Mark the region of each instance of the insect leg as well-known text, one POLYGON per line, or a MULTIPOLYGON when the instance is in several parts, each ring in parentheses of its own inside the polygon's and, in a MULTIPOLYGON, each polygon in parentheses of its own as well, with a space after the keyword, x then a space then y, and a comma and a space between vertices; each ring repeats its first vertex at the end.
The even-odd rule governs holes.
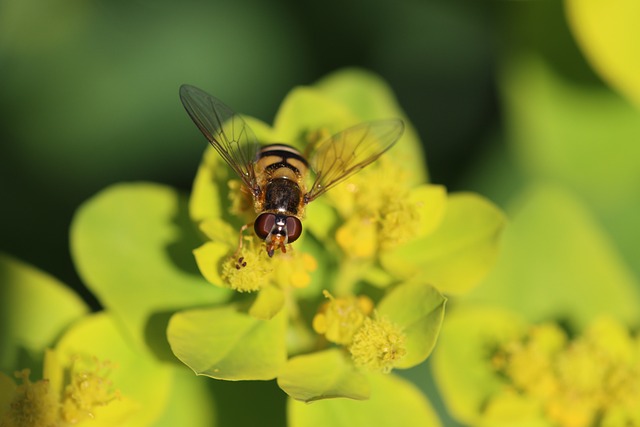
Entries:
POLYGON ((253 226, 254 222, 249 222, 251 223, 244 224, 241 228, 239 233, 239 237, 238 246, 234 254, 234 258, 237 258, 242 248, 243 242, 243 234, 248 228, 253 226))

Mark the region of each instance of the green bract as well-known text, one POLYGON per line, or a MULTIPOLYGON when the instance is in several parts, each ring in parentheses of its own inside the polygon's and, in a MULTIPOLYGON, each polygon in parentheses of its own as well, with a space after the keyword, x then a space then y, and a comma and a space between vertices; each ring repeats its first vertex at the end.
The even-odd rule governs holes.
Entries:
MULTIPOLYGON (((197 275, 189 251, 197 240, 186 213, 186 200, 171 188, 148 183, 114 185, 93 197, 78 210, 71 229, 71 247, 75 263, 81 276, 87 285, 112 314, 138 346, 145 346, 145 340, 162 338, 148 335, 149 327, 162 327, 162 323, 166 324, 168 315, 180 307, 219 302, 228 298, 228 294, 219 289, 203 286, 203 279, 197 275)), ((167 344, 158 343, 159 348, 167 344)), ((146 342, 153 346, 157 344, 146 342)))
POLYGON ((640 6, 633 0, 618 0, 607 5, 596 1, 566 0, 566 6, 568 18, 577 39, 596 70, 614 87, 619 90, 633 102, 640 107, 640 87, 637 76, 640 72, 640 53, 637 45, 634 41, 640 36, 635 20, 640 16, 640 6))
POLYGON ((371 388, 371 398, 364 402, 347 399, 340 399, 324 400, 310 405, 294 400, 289 400, 287 410, 290 427, 318 427, 330 425, 340 427, 375 425, 381 427, 440 426, 440 422, 429 403, 418 389, 412 384, 396 376, 378 374, 370 378, 371 388))

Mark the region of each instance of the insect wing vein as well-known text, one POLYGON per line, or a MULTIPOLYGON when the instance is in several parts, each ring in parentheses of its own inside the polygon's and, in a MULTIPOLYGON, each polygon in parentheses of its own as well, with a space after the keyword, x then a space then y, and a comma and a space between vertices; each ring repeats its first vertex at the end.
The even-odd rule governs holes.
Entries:
POLYGON ((319 143, 311 155, 310 164, 315 174, 315 179, 309 192, 305 197, 306 201, 310 202, 326 191, 373 162, 394 145, 403 133, 404 125, 402 121, 397 119, 367 122, 351 127, 319 143))
POLYGON ((197 126, 210 143, 242 180, 246 186, 253 190, 256 185, 255 173, 253 166, 259 147, 256 137, 251 129, 240 116, 218 99, 195 87, 183 84, 180 88, 180 98, 187 112, 197 126))

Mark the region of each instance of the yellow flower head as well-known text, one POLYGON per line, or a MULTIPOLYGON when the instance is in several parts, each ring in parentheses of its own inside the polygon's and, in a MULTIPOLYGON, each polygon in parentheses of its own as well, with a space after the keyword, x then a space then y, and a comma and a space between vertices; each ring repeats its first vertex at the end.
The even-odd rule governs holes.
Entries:
POLYGON ((321 306, 318 312, 313 319, 313 327, 316 332, 325 336, 328 341, 338 344, 347 345, 351 343, 355 333, 361 326, 373 308, 373 303, 367 296, 334 298, 325 289, 324 294, 329 300, 321 306))
POLYGON ((353 337, 353 341, 349 347, 350 352, 355 365, 370 371, 386 373, 390 372, 393 368, 406 354, 405 340, 405 336, 401 329, 384 317, 374 319, 367 317, 362 325, 356 332, 353 337))
POLYGON ((8 409, 0 418, 0 426, 5 427, 58 427, 75 425, 85 420, 95 418, 95 410, 99 407, 104 406, 119 398, 119 392, 114 390, 112 382, 108 379, 113 365, 109 362, 101 362, 94 358, 86 358, 74 357, 70 367, 63 374, 54 353, 47 351, 45 358, 45 364, 44 375, 52 377, 33 382, 29 379, 30 371, 26 369, 14 374, 23 382, 13 389, 13 397, 8 409))
POLYGON ((58 397, 51 387, 49 381, 45 379, 34 382, 29 381, 30 370, 26 369, 15 373, 16 378, 20 379, 22 383, 16 387, 13 394, 13 398, 7 411, 0 420, 0 425, 4 427, 14 427, 41 426, 45 427, 58 425, 59 416, 59 404, 58 397))
POLYGON ((274 267, 263 248, 259 244, 255 244, 255 239, 250 237, 244 240, 249 244, 244 244, 238 253, 226 258, 223 262, 221 279, 233 289, 240 292, 250 292, 259 290, 269 283, 269 279, 274 271, 274 267))
POLYGON ((636 425, 640 420, 640 412, 637 404, 640 400, 640 348, 621 325, 611 319, 602 318, 594 322, 583 335, 571 340, 555 325, 533 326, 526 336, 505 345, 493 358, 494 367, 510 381, 511 386, 528 398, 538 402, 544 410, 545 416, 555 424, 564 427, 589 427, 601 419, 616 419, 615 425, 636 425))
POLYGON ((416 235, 421 220, 420 203, 413 200, 405 172, 383 156, 374 165, 352 177, 343 185, 335 190, 330 197, 343 218, 347 218, 346 222, 337 230, 336 240, 344 252, 355 258, 367 258, 375 256, 379 251, 390 250, 408 241, 416 235))

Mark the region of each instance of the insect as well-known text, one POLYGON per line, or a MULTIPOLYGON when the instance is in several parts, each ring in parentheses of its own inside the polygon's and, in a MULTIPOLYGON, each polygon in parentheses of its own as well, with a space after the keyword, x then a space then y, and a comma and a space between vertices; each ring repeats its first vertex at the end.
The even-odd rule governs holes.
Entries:
MULTIPOLYGON (((187 112, 200 130, 219 154, 236 173, 251 196, 257 217, 252 224, 256 235, 266 243, 266 250, 270 258, 278 248, 286 253, 286 245, 295 242, 302 233, 302 220, 306 206, 328 190, 373 162, 394 145, 403 133, 404 125, 400 119, 393 119, 367 122, 349 128, 315 144, 311 144, 305 155, 293 147, 280 142, 262 146, 251 129, 240 116, 218 99, 193 86, 183 84, 180 88, 180 98, 187 112), (314 178, 309 180, 310 170, 314 178)), ((251 223, 242 227, 241 234, 248 227, 251 223)))

